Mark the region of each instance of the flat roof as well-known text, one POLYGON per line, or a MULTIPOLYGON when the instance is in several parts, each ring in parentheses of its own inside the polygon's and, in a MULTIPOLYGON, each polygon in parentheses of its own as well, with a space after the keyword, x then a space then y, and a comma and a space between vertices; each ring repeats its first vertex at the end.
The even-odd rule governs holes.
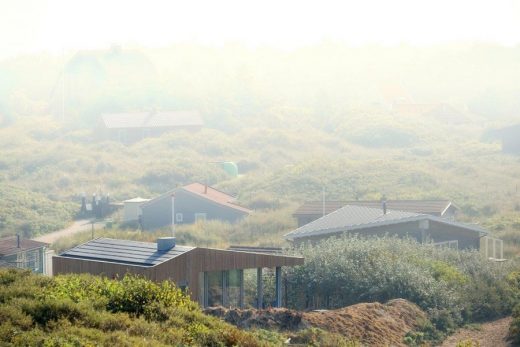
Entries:
POLYGON ((167 251, 158 251, 156 243, 104 238, 98 238, 77 246, 60 254, 63 257, 110 262, 123 264, 145 266, 154 266, 190 251, 195 247, 181 246, 177 245, 173 248, 167 251))
POLYGON ((144 198, 138 197, 130 199, 127 200, 124 200, 123 203, 141 203, 150 201, 151 199, 144 198))

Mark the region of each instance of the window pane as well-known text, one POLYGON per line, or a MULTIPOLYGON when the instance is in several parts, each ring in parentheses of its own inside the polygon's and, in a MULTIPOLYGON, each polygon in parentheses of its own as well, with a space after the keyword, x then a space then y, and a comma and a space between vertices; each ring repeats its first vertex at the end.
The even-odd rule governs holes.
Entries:
POLYGON ((227 301, 228 305, 234 307, 239 307, 240 303, 239 299, 240 297, 240 270, 229 270, 228 273, 228 287, 227 292, 228 296, 227 301))
POLYGON ((208 272, 208 306, 215 306, 222 305, 222 272, 219 271, 215 272, 208 272))

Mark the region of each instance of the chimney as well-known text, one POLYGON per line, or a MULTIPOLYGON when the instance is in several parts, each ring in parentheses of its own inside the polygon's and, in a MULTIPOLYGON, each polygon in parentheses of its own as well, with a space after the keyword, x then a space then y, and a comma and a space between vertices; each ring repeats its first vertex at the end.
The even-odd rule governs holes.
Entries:
POLYGON ((387 213, 387 205, 386 200, 383 200, 382 203, 383 214, 386 215, 387 213))
POLYGON ((176 243, 176 238, 174 237, 162 237, 157 239, 157 251, 161 252, 165 252, 170 250, 175 247, 176 243))
POLYGON ((17 234, 16 235, 17 248, 21 248, 20 236, 21 235, 17 234))

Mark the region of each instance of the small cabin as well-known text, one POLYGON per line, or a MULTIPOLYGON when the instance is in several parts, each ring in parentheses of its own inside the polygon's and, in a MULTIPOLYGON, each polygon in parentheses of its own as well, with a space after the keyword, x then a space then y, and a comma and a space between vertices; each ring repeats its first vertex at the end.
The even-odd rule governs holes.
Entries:
POLYGON ((140 275, 153 281, 159 282, 169 280, 188 291, 192 299, 204 307, 217 305, 240 307, 244 307, 244 269, 257 269, 256 307, 273 306, 280 307, 282 303, 282 267, 301 265, 305 262, 301 257, 245 251, 238 251, 176 245, 174 237, 158 238, 156 243, 104 238, 99 238, 75 247, 53 257, 54 274, 79 273, 87 273, 114 278, 120 278, 128 273, 140 275), (275 269, 275 303, 264 303, 263 298, 264 279, 262 275, 265 268, 275 269))
MULTIPOLYGON (((381 208, 383 202, 376 200, 356 200, 352 201, 308 201, 303 204, 292 215, 297 219, 298 227, 302 226, 331 213, 347 205, 374 208, 381 208)), ((385 204, 387 208, 392 210, 425 214, 435 216, 454 221, 459 208, 449 200, 386 200, 385 204)))
POLYGON ((199 221, 212 220, 218 220, 231 223, 236 222, 250 214, 251 210, 237 204, 234 197, 207 185, 199 183, 193 183, 167 192, 141 205, 142 221, 144 230, 151 230, 175 224, 192 224, 199 221))
POLYGON ((460 249, 475 249, 480 250, 488 257, 498 259, 503 258, 503 250, 502 241, 492 237, 488 231, 477 225, 461 223, 433 215, 387 209, 384 203, 382 208, 376 208, 361 206, 347 205, 331 213, 298 228, 285 235, 286 239, 296 244, 307 242, 317 242, 325 238, 334 237, 344 234, 356 234, 360 236, 380 237, 387 235, 413 239, 421 243, 432 243, 436 246, 460 249))
POLYGON ((15 236, 0 238, 0 263, 4 266, 13 267, 30 270, 36 273, 47 274, 49 271, 47 262, 46 251, 48 244, 43 242, 23 238, 19 235, 15 236))
POLYGON ((185 110, 187 111, 161 111, 139 112, 115 113, 103 114, 99 131, 105 140, 111 140, 129 144, 151 137, 157 137, 167 132, 183 130, 188 131, 198 131, 203 127, 203 123, 202 119, 197 111, 185 110))
POLYGON ((130 199, 123 201, 123 222, 131 222, 138 221, 142 212, 141 211, 141 205, 151 200, 139 197, 135 197, 137 198, 130 199))

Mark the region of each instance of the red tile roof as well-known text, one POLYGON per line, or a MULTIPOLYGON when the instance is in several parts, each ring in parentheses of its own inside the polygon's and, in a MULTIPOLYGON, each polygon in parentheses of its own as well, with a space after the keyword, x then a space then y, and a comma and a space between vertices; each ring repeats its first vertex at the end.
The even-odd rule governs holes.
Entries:
POLYGON ((238 205, 234 203, 235 197, 223 192, 216 189, 208 185, 206 190, 206 185, 196 182, 167 192, 146 202, 141 206, 149 205, 153 203, 157 200, 169 195, 173 194, 177 191, 181 189, 187 192, 210 201, 214 203, 234 209, 242 212, 247 214, 251 214, 252 210, 246 208, 238 205))
POLYGON ((226 206, 246 213, 248 214, 252 212, 252 211, 244 207, 237 205, 233 202, 235 199, 234 197, 209 186, 199 183, 193 183, 180 188, 198 196, 214 202, 220 205, 226 206))

